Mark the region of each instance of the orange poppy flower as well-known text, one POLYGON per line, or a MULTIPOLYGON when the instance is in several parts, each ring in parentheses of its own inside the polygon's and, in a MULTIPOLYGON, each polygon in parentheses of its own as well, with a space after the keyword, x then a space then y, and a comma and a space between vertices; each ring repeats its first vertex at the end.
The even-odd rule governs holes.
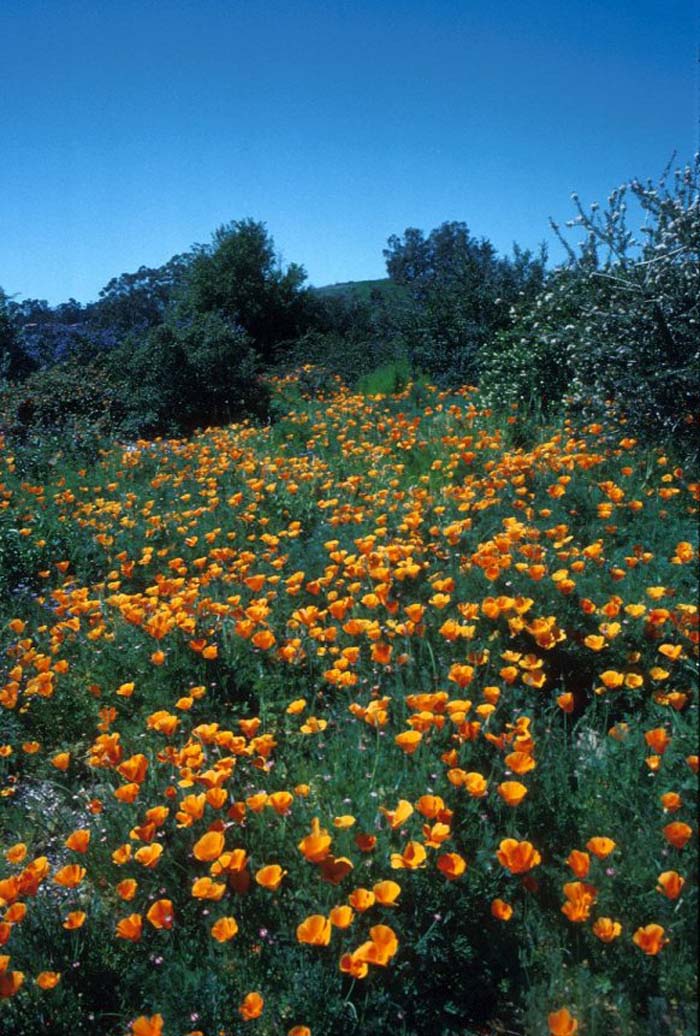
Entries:
POLYGON ((667 732, 662 726, 648 731, 644 735, 645 741, 654 752, 660 755, 663 755, 671 740, 667 732))
POLYGON ((388 925, 374 925, 370 930, 370 941, 359 947, 353 955, 356 959, 362 962, 385 966, 395 954, 398 948, 398 940, 392 929, 388 925))
POLYGON ((303 838, 298 844, 298 849, 309 862, 318 863, 328 855, 330 851, 331 839, 327 832, 320 828, 320 824, 318 818, 313 818, 311 828, 311 833, 303 838))
POLYGON ((592 925, 592 930, 596 937, 605 943, 610 943, 621 935, 621 923, 608 917, 601 917, 592 925))
POLYGON ((82 911, 71 911, 66 917, 62 924, 63 928, 67 930, 75 930, 83 926, 87 916, 86 913, 82 911))
POLYGON ((22 986, 25 977, 23 972, 15 970, 16 971, 4 971, 0 973, 0 999, 8 998, 14 996, 22 986))
POLYGON ((499 898, 497 898, 492 901, 490 909, 493 917, 502 921, 509 921, 513 914, 513 908, 510 904, 499 898))
POLYGON ((157 842, 143 847, 134 854, 134 859, 139 862, 142 866, 152 869, 156 866, 163 852, 163 846, 157 842))
POLYGON ((665 930, 662 926, 652 923, 638 929, 633 936, 633 941, 645 954, 650 956, 657 955, 660 951, 669 941, 665 936, 665 930))
POLYGON ((586 848, 599 859, 604 859, 613 852, 616 847, 616 843, 612 839, 602 836, 592 837, 586 844, 586 848))
POLYGON ((135 913, 119 921, 116 928, 116 935, 120 938, 135 942, 141 939, 142 931, 142 915, 135 913))
POLYGON ((83 853, 87 851, 89 845, 91 834, 90 830, 86 829, 78 829, 68 836, 64 843, 66 847, 74 851, 83 853))
POLYGON ((162 1036, 164 1020, 161 1014, 155 1014, 149 1018, 145 1016, 140 1016, 132 1023, 131 1028, 133 1036, 162 1036))
POLYGON ((624 674, 614 670, 607 670, 600 674, 600 678, 606 689, 614 689, 622 686, 625 680, 624 674))
POLYGON ((448 674, 448 680, 455 682, 460 689, 466 688, 472 682, 474 674, 474 668, 469 665, 459 664, 455 663, 451 667, 448 674))
POLYGON ((416 869, 425 865, 426 855, 425 849, 421 843, 414 841, 409 841, 402 853, 392 853, 390 859, 390 864, 393 869, 416 869))
POLYGON ((348 902, 359 912, 363 912, 369 909, 375 902, 376 898, 375 893, 364 888, 357 888, 350 893, 348 897, 348 902))
POLYGON ((596 902, 597 890, 591 885, 583 882, 578 881, 567 883, 562 887, 567 901, 561 909, 571 922, 581 922, 587 920, 590 914, 590 908, 596 902))
POLYGON ((677 811, 682 808, 683 802, 681 796, 675 792, 668 792, 661 795, 660 798, 663 808, 667 811, 672 813, 677 811))
POLYGON ((578 1031, 578 1022, 570 1013, 567 1008, 562 1008, 558 1011, 548 1014, 548 1023, 550 1036, 574 1036, 578 1031))
POLYGON ((25 903, 20 902, 16 902, 6 910, 4 917, 4 921, 11 924, 17 924, 24 920, 27 912, 27 907, 25 903))
POLYGON ((338 885, 354 868, 351 860, 346 857, 336 857, 329 853, 318 865, 320 878, 334 885, 338 885))
POLYGON ((27 846, 23 843, 16 843, 16 844, 7 849, 4 854, 7 861, 12 864, 21 863, 27 854, 27 846))
POLYGON ((451 853, 443 854, 438 857, 436 863, 437 867, 446 878, 451 881, 456 880, 465 873, 467 866, 466 862, 462 856, 457 853, 451 853))
POLYGON ((484 776, 477 772, 467 772, 463 779, 463 784, 470 796, 474 798, 482 798, 487 794, 488 788, 488 782, 484 776))
POLYGON ((516 781, 507 781, 501 783, 497 789, 500 796, 508 806, 515 807, 520 804, 528 792, 527 787, 516 781))
POLYGON ((439 796, 431 795, 423 795, 418 800, 415 807, 426 819, 434 819, 438 817, 440 813, 444 810, 445 806, 443 799, 439 796))
POLYGON ((401 892, 401 886, 397 883, 391 880, 385 880, 377 883, 373 886, 373 891, 377 903, 384 906, 395 906, 397 899, 401 892))
POLYGON ((126 879, 118 883, 115 890, 120 897, 125 901, 129 901, 133 899, 136 893, 139 884, 133 879, 126 879))
POLYGON ((329 944, 331 935, 331 923, 324 915, 311 915, 298 925, 296 931, 297 939, 300 943, 324 946, 329 944))
POLYGON ((503 867, 509 869, 512 874, 518 874, 525 873, 541 863, 541 855, 528 840, 520 842, 514 839, 508 838, 502 840, 496 854, 499 861, 503 867))
POLYGON ((683 889, 685 882, 685 878, 672 869, 671 871, 663 872, 658 876, 657 891, 661 893, 671 900, 677 899, 680 895, 683 889))
POLYGON ((422 739, 422 732, 415 730, 409 730, 396 735, 394 739, 395 743, 408 755, 415 753, 422 739))
POLYGON ((209 862, 215 860, 223 853, 225 842, 224 835, 219 831, 209 831, 202 836, 195 844, 193 848, 193 854, 197 860, 209 862))
POLYGON ((114 790, 113 795, 118 801, 126 803, 133 803, 138 796, 140 791, 140 784, 133 782, 125 785, 121 786, 114 790))
POLYGON ((352 827, 356 822, 356 818, 349 814, 334 817, 333 824, 335 827, 343 830, 352 827))
POLYGON ((346 905, 341 905, 333 908, 330 912, 329 917, 330 924, 340 929, 344 929, 350 926, 354 918, 354 913, 351 907, 346 905))
POLYGON ((293 795, 287 791, 277 791, 268 796, 267 804, 272 807, 277 814, 281 816, 287 815, 294 800, 293 795))
POLYGON ((505 763, 508 768, 516 774, 521 776, 535 768, 537 764, 529 753, 518 750, 505 756, 505 763))
POLYGON ((308 1026, 302 1025, 296 1025, 287 1031, 287 1036, 312 1036, 311 1030, 308 1026))
POLYGON ((55 988, 61 980, 61 973, 50 971, 42 971, 35 979, 36 984, 43 990, 49 990, 55 988))
POLYGON ((576 876, 581 879, 585 878, 588 875, 590 867, 590 857, 588 853, 573 849, 567 858, 566 862, 576 876))
POLYGON ((357 958, 355 954, 346 953, 341 956, 339 964, 340 971, 350 975, 355 979, 364 979, 368 973, 368 967, 367 963, 357 958))
POLYGON ((193 882, 191 893, 192 897, 195 898, 217 901, 221 900, 226 891, 226 885, 219 882, 214 882, 208 877, 202 877, 193 882))
POLYGON ((414 812, 412 804, 407 800, 401 799, 393 810, 386 809, 385 807, 380 807, 380 812, 385 816, 389 823, 392 830, 394 830, 401 826, 414 812))
POLYGON ((213 938, 221 943, 228 941, 236 935, 238 931, 238 925, 236 921, 233 917, 228 916, 221 918, 215 922, 210 931, 213 938))
POLYGON ((295 715, 303 711, 307 705, 306 699, 301 698, 293 701, 287 706, 286 710, 287 714, 295 715))
POLYGON ((168 929, 172 928, 174 921, 173 905, 171 900, 167 899, 159 899, 152 904, 147 913, 146 916, 150 924, 157 929, 168 929))
POLYGON ((666 825, 663 829, 663 833, 666 840, 677 849, 683 849, 692 836, 692 828, 684 822, 677 821, 666 825))
POLYGON ((52 878, 54 882, 66 888, 75 888, 82 880, 86 873, 86 868, 75 864, 65 866, 57 871, 52 878))
POLYGON ((246 1021, 256 1019, 262 1014, 264 1007, 264 1001, 261 995, 255 991, 247 994, 242 1003, 238 1009, 240 1016, 246 1021))
POLYGON ((279 887, 286 873, 279 865, 274 864, 264 866, 257 871, 255 875, 255 881, 262 887, 270 891, 276 891, 279 887))

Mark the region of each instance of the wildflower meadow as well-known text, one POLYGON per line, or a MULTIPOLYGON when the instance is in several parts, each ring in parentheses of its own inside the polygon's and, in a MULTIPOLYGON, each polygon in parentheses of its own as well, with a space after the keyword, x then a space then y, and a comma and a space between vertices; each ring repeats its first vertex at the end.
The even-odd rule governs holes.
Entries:
POLYGON ((359 391, 309 366, 270 380, 272 422, 242 421, 182 437, 108 441, 84 462, 46 455, 31 470, 0 437, 0 1031, 16 1036, 98 1033, 107 1036, 424 1036, 574 1036, 691 1036, 695 1029, 697 909, 697 526, 700 486, 669 452, 640 441, 612 409, 594 422, 565 417, 535 424, 517 404, 497 406, 473 388, 444 389, 418 378, 393 392, 359 391))

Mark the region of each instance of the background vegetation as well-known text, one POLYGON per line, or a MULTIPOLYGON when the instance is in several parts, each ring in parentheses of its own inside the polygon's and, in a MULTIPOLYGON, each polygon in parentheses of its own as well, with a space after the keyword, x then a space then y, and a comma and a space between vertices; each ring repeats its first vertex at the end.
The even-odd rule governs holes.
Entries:
POLYGON ((109 281, 96 302, 84 306, 72 300, 55 307, 31 298, 19 301, 0 296, 0 428, 22 441, 64 434, 94 442, 94 430, 122 436, 181 432, 250 414, 263 416, 268 406, 261 373, 312 363, 352 384, 374 369, 396 363, 447 388, 476 382, 492 400, 517 402, 536 415, 572 412, 590 418, 613 409, 625 414, 635 433, 670 442, 687 457, 697 442, 700 255, 699 163, 697 157, 685 167, 668 168, 658 183, 633 180, 612 191, 605 206, 585 207, 574 197, 575 214, 565 230, 555 227, 568 256, 562 266, 548 269, 543 248, 536 256, 515 246, 511 257, 500 257, 486 238, 477 239, 463 222, 446 222, 426 235, 415 227, 390 237, 385 251, 388 279, 308 289, 303 266, 280 264, 265 225, 243 219, 218 228, 208 246, 197 245, 157 269, 142 268, 109 281), (90 386, 76 393, 76 370, 88 369, 90 386))

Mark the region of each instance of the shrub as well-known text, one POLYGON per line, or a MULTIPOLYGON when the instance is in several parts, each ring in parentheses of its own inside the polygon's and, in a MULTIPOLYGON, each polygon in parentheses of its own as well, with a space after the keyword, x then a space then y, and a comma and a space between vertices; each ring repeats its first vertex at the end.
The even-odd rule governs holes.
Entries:
POLYGON ((576 215, 567 226, 584 231, 578 253, 553 224, 567 250, 567 264, 553 272, 534 304, 514 308, 511 328, 495 337, 481 356, 482 383, 494 400, 519 399, 550 409, 565 398, 586 419, 599 417, 611 404, 626 416, 630 429, 637 434, 675 439, 684 450, 692 449, 693 419, 700 403, 700 388, 696 374, 700 348, 700 157, 693 163, 670 174, 668 169, 657 184, 632 180, 611 192, 604 210, 594 203, 587 212, 575 195, 576 215), (630 204, 636 221, 642 224, 638 232, 633 229, 630 204))

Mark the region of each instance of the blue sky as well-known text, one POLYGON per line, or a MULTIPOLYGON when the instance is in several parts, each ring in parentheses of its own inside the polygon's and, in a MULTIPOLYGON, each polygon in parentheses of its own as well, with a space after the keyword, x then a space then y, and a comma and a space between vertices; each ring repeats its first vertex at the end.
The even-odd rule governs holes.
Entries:
POLYGON ((113 275, 162 262, 196 242, 205 242, 221 223, 250 216, 265 221, 284 260, 302 262, 315 285, 385 275, 382 251, 388 236, 413 225, 428 230, 446 220, 462 220, 505 252, 514 241, 533 247, 550 236, 546 220, 569 218, 574 189, 585 201, 604 200, 611 188, 631 176, 657 176, 674 150, 685 160, 698 147, 697 10, 693 0, 554 2, 429 0, 1 0, 0 16, 0 287, 19 296, 90 301, 113 275))

